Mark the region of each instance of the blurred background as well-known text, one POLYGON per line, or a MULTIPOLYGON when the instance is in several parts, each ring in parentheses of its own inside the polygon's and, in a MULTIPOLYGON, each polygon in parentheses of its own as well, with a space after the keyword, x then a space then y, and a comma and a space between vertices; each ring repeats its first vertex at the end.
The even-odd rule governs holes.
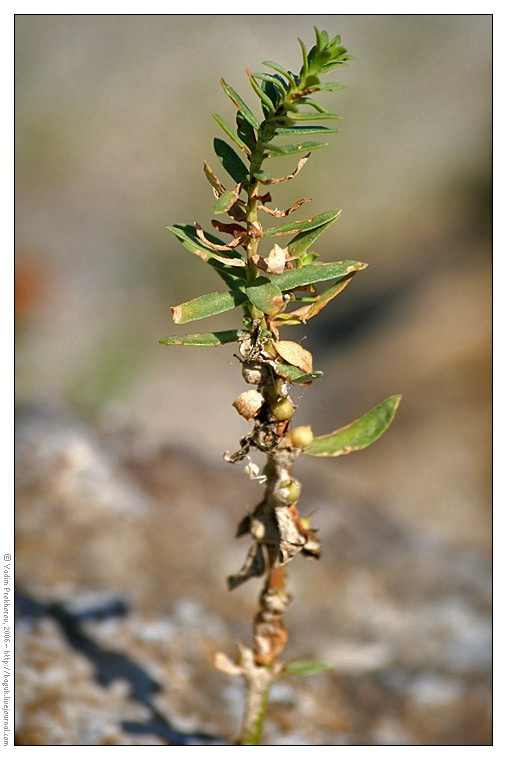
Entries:
MULTIPOLYGON (((302 458, 297 472, 305 487, 301 511, 313 511, 325 552, 319 564, 291 563, 290 576, 295 599, 288 616, 289 656, 325 659, 336 668, 332 673, 276 685, 265 740, 272 744, 490 744, 491 200, 491 15, 207 15, 18 15, 16 22, 16 364, 17 398, 18 744, 179 744, 233 741, 242 686, 213 670, 208 658, 220 646, 232 654, 232 640, 249 641, 249 624, 259 590, 254 580, 229 596, 223 578, 240 567, 248 544, 233 540, 236 522, 260 497, 260 487, 221 459, 249 428, 230 406, 244 386, 233 348, 199 349, 159 346, 160 337, 189 331, 172 324, 169 306, 223 287, 213 271, 179 245, 165 226, 196 221, 209 228, 213 198, 201 168, 205 159, 225 181, 211 146, 218 129, 211 110, 232 121, 234 110, 218 84, 221 75, 252 104, 244 66, 259 72, 266 58, 300 69, 299 36, 311 47, 315 25, 337 35, 357 60, 329 75, 349 88, 322 95, 321 102, 344 117, 327 148, 315 152, 301 175, 272 193, 279 209, 310 193, 306 216, 341 207, 342 217, 318 241, 322 260, 359 259, 370 264, 323 313, 303 328, 288 327, 283 338, 304 341, 325 377, 294 396, 300 408, 295 419, 320 434, 344 426, 393 393, 404 395, 393 426, 378 443, 360 454, 331 461, 302 458)), ((237 310, 188 329, 226 329, 240 326, 237 310)), ((281 176, 296 167, 289 157, 267 168, 281 176)))

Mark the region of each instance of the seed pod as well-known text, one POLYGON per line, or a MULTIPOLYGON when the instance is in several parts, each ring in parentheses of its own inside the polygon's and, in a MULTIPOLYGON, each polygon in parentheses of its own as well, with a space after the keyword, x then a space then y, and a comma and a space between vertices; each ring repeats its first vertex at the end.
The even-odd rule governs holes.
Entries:
POLYGON ((295 408, 292 402, 289 398, 284 398, 272 404, 270 408, 270 412, 274 419, 278 421, 283 421, 291 419, 295 412, 295 408))
POLYGON ((259 385, 264 379, 265 375, 265 368, 261 363, 257 362, 244 362, 242 369, 242 374, 244 379, 246 383, 255 385, 259 385))
POLYGON ((308 448, 312 443, 314 439, 312 428, 309 426, 299 426, 292 430, 289 436, 290 441, 292 445, 298 448, 308 448))
POLYGON ((259 412, 264 403, 264 398, 261 393, 255 390, 249 390, 240 394, 232 404, 241 416, 243 416, 249 423, 259 412))
POLYGON ((287 504, 292 504, 298 501, 300 497, 301 493, 301 485, 299 481, 295 479, 290 480, 281 484, 278 492, 281 499, 287 504))

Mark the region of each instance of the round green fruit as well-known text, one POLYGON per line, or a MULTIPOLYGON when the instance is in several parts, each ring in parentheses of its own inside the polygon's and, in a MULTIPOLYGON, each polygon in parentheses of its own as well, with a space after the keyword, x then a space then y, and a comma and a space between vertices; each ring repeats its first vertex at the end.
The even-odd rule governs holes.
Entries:
POLYGON ((310 426, 299 426, 292 430, 289 436, 292 445, 298 448, 308 448, 313 443, 314 437, 313 432, 310 426))
POLYGON ((280 400, 273 403, 270 408, 270 412, 273 418, 278 421, 285 421, 290 419, 294 416, 295 408, 292 402, 289 398, 284 398, 280 400))

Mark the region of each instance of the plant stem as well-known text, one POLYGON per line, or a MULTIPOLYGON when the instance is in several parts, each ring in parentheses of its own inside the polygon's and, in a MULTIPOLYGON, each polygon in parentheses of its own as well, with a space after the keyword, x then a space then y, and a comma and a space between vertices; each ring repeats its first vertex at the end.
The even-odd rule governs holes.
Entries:
POLYGON ((259 745, 266 711, 269 697, 269 691, 272 678, 269 671, 265 671, 268 678, 246 679, 246 686, 245 709, 241 733, 237 743, 240 745, 259 745))

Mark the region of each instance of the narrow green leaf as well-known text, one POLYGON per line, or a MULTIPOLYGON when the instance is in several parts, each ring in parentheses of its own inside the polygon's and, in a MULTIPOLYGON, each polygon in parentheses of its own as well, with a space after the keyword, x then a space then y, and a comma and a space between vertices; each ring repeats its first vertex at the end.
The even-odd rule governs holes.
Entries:
POLYGON ((228 173, 237 183, 242 182, 248 182, 249 178, 249 172, 247 168, 232 148, 224 141, 216 137, 213 142, 214 150, 219 160, 223 167, 228 173))
POLYGON ((207 333, 200 333, 188 334, 180 336, 170 336, 159 340, 159 344, 168 345, 197 346, 216 346, 234 342, 238 340, 245 331, 239 330, 231 330, 229 331, 222 331, 207 333))
POLYGON ((236 145, 248 155, 251 155, 251 150, 226 122, 216 113, 212 113, 213 117, 222 128, 225 132, 236 145))
POLYGON ((306 48, 302 40, 298 37, 298 41, 300 45, 302 52, 303 59, 303 63, 302 67, 300 71, 300 75, 301 79, 305 78, 308 71, 308 57, 306 48))
POLYGON ((220 182, 209 165, 208 165, 206 161, 204 163, 204 172, 206 177, 208 181, 215 190, 219 193, 223 193, 225 190, 224 186, 220 182))
POLYGON ((320 91, 330 91, 344 89, 348 89, 343 85, 339 83, 333 82, 329 82, 320 86, 320 91))
POLYGON ((289 364, 282 362, 277 362, 275 366, 275 372, 279 375, 287 379, 296 384, 307 385, 324 375, 322 371, 313 371, 309 373, 302 374, 299 369, 289 364))
POLYGON ((321 72, 326 73, 332 69, 338 66, 346 66, 348 65, 347 61, 355 59, 347 56, 340 60, 336 60, 322 66, 321 72))
POLYGON ((246 69, 249 80, 252 87, 262 102, 266 107, 271 114, 275 112, 275 106, 272 101, 268 96, 257 83, 254 78, 250 71, 246 69))
POLYGON ((255 178, 260 180, 261 182, 267 180, 272 180, 274 179, 272 175, 268 172, 264 170, 258 170, 254 172, 254 176, 255 178))
POLYGON ((308 252, 310 253, 304 253, 299 260, 300 265, 302 266, 306 266, 313 263, 318 257, 319 259, 319 254, 312 252, 308 252))
MULTIPOLYGON (((325 212, 310 219, 302 221, 289 222, 274 228, 269 228, 264 231, 264 237, 272 237, 289 234, 304 232, 318 228, 335 220, 341 212, 340 210, 333 210, 325 212)), ((297 252, 292 255, 299 255, 297 252)))
POLYGON ((266 314, 275 314, 279 312, 284 305, 283 295, 280 289, 268 279, 264 277, 259 277, 254 281, 245 287, 245 291, 251 303, 266 314))
MULTIPOLYGON (((231 260, 231 266, 238 267, 239 265, 235 262, 242 261, 244 266, 244 261, 236 251, 217 253, 197 237, 195 228, 191 225, 187 225, 177 224, 166 228, 175 235, 186 249, 194 253, 207 262, 209 257, 213 258, 223 263, 227 263, 231 260)), ((220 245, 225 245, 225 242, 221 240, 211 233, 204 233, 210 242, 220 245)))
POLYGON ((293 144, 279 146, 272 144, 265 146, 267 151, 269 151, 268 157, 271 158, 301 153, 301 152, 312 151, 319 148, 327 146, 327 143, 315 141, 307 141, 297 145, 293 144))
POLYGON ((236 193, 232 191, 227 191, 219 197, 214 205, 214 213, 216 214, 225 213, 236 202, 238 197, 236 193))
POLYGON ((230 290, 241 290, 244 288, 246 276, 246 270, 243 268, 230 267, 218 259, 210 258, 207 262, 215 271, 219 277, 223 280, 230 290))
POLYGON ((275 76, 263 73, 253 73, 252 76, 263 81, 269 82, 275 86, 279 91, 281 95, 285 96, 287 91, 287 86, 285 82, 281 79, 275 76))
POLYGON ((216 292, 200 296, 190 301, 171 308, 174 323, 182 324, 215 315, 233 309, 243 303, 247 300, 245 293, 239 290, 222 293, 216 292))
POLYGON ((234 89, 229 85, 222 78, 221 81, 222 88, 238 109, 241 112, 248 123, 257 130, 259 130, 260 126, 254 114, 234 89))
MULTIPOLYGON (((300 111, 297 113, 290 115, 290 119, 295 121, 324 120, 328 119, 335 120, 341 120, 343 117, 333 113, 329 112, 304 112, 300 111)), ((328 131, 338 132, 341 130, 329 130, 328 131)))
POLYGON ((367 267, 367 263, 350 260, 345 260, 340 262, 311 264, 299 269, 288 270, 278 275, 272 275, 271 282, 283 291, 306 285, 347 276, 354 272, 362 270, 367 267))
POLYGON ((305 660, 296 660, 286 664, 283 669, 283 674, 295 676, 307 676, 317 674, 326 671, 333 670, 333 667, 319 661, 305 660))
MULTIPOLYGON (((203 259, 203 253, 209 256, 205 261, 215 270, 218 275, 227 285, 232 290, 240 290, 244 285, 246 277, 246 273, 244 268, 228 266, 225 262, 230 258, 235 258, 234 253, 232 256, 226 252, 223 252, 223 256, 220 256, 207 247, 204 243, 197 238, 195 227, 191 225, 176 225, 167 228, 175 234, 186 249, 198 255, 203 259)), ((219 245, 224 243, 211 233, 206 232, 206 237, 212 242, 219 245)))
POLYGON ((389 426, 400 403, 401 395, 396 395, 389 398, 357 420, 347 426, 327 435, 315 438, 311 446, 304 453, 314 456, 331 456, 335 457, 347 454, 365 448, 378 439, 389 426))
POLYGON ((335 222, 342 211, 338 210, 333 212, 325 212, 328 214, 328 218, 324 220, 325 214, 321 214, 322 223, 313 229, 304 231, 296 235, 289 243, 288 247, 290 254, 299 257, 303 255, 307 250, 320 236, 327 229, 335 222))
MULTIPOLYGON (((274 136, 290 136, 312 134, 327 134, 339 132, 341 130, 318 125, 312 126, 297 126, 285 128, 281 127, 274 130, 274 136)), ((315 118, 312 114, 311 118, 315 118)))
POLYGON ((255 150, 256 144, 256 136, 254 128, 251 125, 245 118, 241 111, 236 111, 236 118, 237 134, 248 146, 252 152, 255 150))
MULTIPOLYGON (((308 105, 313 108, 320 113, 330 113, 327 109, 309 97, 303 97, 298 101, 298 105, 308 105)), ((295 118, 292 116, 291 114, 291 118, 295 118)))
POLYGON ((293 74, 277 63, 272 61, 267 60, 262 63, 266 65, 284 76, 285 76, 292 85, 295 86, 296 82, 293 74))
MULTIPOLYGON (((282 99, 285 99, 285 94, 270 81, 263 79, 260 84, 261 89, 267 96, 271 101, 276 110, 282 99)), ((263 105, 263 112, 267 119, 270 115, 270 112, 265 110, 263 105)), ((291 104, 287 103, 285 108, 290 108, 291 104)))

